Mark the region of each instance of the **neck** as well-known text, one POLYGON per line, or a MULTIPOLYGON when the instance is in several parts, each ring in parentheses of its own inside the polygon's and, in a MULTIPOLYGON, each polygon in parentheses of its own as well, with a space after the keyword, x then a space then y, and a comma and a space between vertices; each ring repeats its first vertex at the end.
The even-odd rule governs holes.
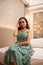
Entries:
POLYGON ((22 28, 22 30, 26 29, 27 28, 22 28))
POLYGON ((21 31, 22 32, 26 31, 26 28, 22 28, 21 31))

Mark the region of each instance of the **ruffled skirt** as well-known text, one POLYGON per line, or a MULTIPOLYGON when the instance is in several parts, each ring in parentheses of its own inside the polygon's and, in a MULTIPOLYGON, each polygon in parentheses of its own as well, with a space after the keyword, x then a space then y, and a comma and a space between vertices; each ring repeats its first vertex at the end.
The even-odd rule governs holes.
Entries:
POLYGON ((7 51, 5 52, 5 56, 4 60, 5 64, 10 64, 12 62, 16 61, 16 65, 30 65, 30 59, 33 54, 33 52, 34 52, 32 47, 31 44, 29 44, 24 46, 17 44, 13 44, 15 45, 11 45, 7 51))

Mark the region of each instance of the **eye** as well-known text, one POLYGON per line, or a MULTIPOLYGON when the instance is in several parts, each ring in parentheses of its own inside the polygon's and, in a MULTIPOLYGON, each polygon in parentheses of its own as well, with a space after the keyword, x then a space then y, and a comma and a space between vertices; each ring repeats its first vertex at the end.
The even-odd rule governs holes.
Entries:
POLYGON ((19 21, 19 25, 20 24, 24 23, 24 21, 19 21))
POLYGON ((23 21, 22 21, 23 23, 25 22, 23 21))
POLYGON ((18 23, 21 24, 21 22, 18 23))

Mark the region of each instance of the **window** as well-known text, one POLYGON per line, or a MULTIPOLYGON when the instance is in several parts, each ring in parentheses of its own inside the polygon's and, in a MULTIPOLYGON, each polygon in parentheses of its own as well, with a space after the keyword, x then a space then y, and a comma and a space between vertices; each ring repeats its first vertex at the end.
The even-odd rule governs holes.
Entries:
POLYGON ((38 13, 34 13, 33 17, 34 19, 33 23, 33 27, 34 31, 33 29, 34 38, 43 38, 43 12, 36 12, 38 13))

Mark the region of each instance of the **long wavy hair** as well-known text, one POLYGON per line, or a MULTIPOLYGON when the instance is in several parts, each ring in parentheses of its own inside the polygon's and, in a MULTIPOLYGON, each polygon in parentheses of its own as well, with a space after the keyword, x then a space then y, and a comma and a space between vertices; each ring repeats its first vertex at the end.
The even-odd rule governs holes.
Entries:
MULTIPOLYGON (((26 28, 29 29, 30 29, 30 27, 26 18, 24 17, 20 17, 18 21, 21 21, 19 20, 24 19, 26 23, 26 28)), ((18 26, 18 30, 21 30, 23 28, 19 27, 18 26)))

